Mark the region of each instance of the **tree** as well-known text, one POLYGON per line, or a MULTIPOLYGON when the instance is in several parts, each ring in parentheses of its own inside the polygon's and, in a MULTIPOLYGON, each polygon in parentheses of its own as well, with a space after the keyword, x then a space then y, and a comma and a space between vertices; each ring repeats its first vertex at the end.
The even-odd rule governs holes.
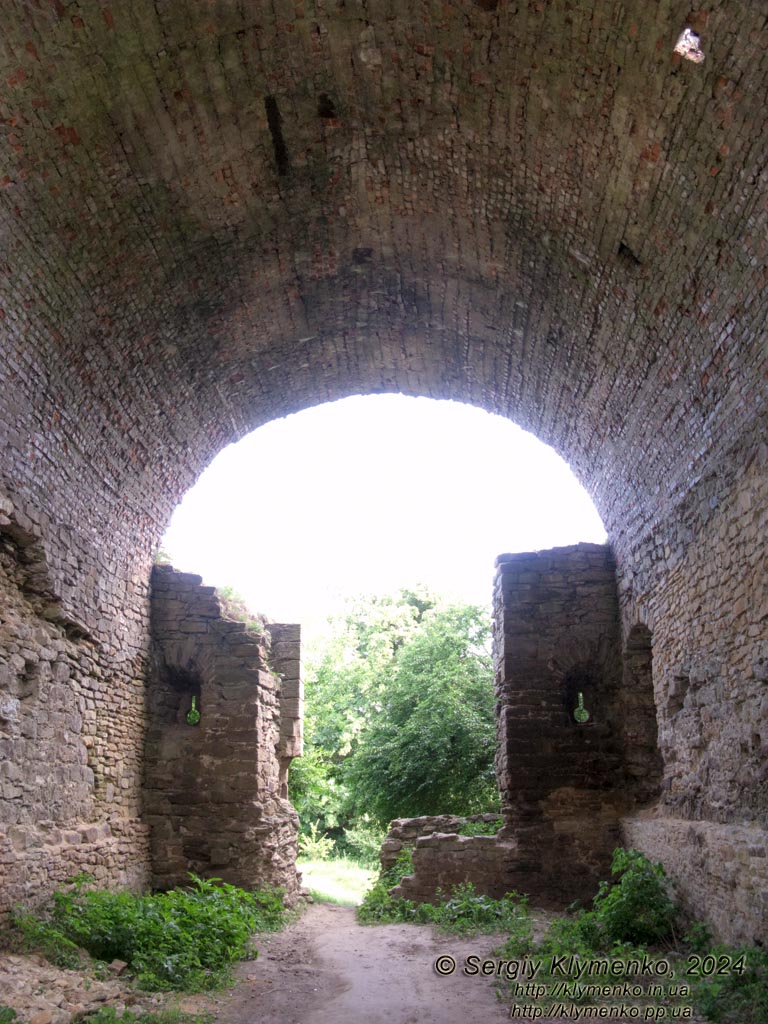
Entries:
POLYGON ((489 654, 490 626, 486 612, 470 605, 448 606, 425 592, 403 591, 397 596, 356 601, 336 625, 321 654, 308 669, 306 684, 305 762, 297 761, 291 771, 291 794, 306 827, 313 822, 340 839, 355 820, 368 816, 384 826, 392 817, 444 812, 469 813, 499 808, 493 768, 495 733, 491 659, 489 654))
POLYGON ((498 809, 498 793, 494 776, 495 726, 491 660, 489 652, 490 625, 486 614, 479 608, 464 605, 430 609, 424 614, 418 631, 396 653, 381 705, 362 734, 355 754, 346 764, 345 780, 358 810, 365 810, 383 823, 395 817, 443 813, 465 814, 498 809))

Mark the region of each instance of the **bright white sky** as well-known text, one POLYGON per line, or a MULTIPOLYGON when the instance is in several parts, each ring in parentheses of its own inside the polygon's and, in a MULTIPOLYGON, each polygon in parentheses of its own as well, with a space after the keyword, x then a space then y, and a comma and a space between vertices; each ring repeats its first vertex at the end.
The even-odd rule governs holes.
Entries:
POLYGON ((495 556, 503 552, 533 550, 588 541, 604 543, 605 531, 592 503, 563 460, 554 451, 506 419, 457 403, 393 395, 352 397, 271 422, 220 453, 177 508, 162 544, 177 568, 201 574, 208 584, 234 586, 253 608, 277 621, 302 622, 305 637, 319 630, 329 614, 338 610, 345 595, 383 594, 423 582, 436 592, 478 604, 490 604, 495 556))

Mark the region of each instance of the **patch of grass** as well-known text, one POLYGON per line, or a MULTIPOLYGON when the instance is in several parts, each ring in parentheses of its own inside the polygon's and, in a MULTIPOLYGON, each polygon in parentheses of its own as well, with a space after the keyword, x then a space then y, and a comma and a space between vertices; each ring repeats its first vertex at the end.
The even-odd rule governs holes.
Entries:
POLYGON ((4 1004, 0 1004, 0 1024, 15 1024, 18 1020, 18 1016, 15 1010, 4 1004))
POLYGON ((150 1012, 144 1012, 138 1015, 126 1010, 120 1016, 114 1008, 103 1007, 98 1010, 78 1019, 84 1024, 213 1024, 214 1018, 210 1013, 192 1014, 176 1009, 167 1009, 150 1012))
POLYGON ((328 902, 343 905, 355 906, 359 905, 376 872, 349 858, 336 858, 331 860, 301 859, 296 863, 303 876, 303 883, 317 902, 328 902))
POLYGON ((99 961, 125 960, 140 986, 151 991, 174 990, 201 991, 219 987, 229 979, 234 961, 258 954, 249 943, 252 932, 275 930, 283 923, 285 913, 280 892, 248 892, 215 880, 204 880, 192 875, 192 886, 147 896, 86 889, 90 879, 83 875, 74 880, 72 889, 56 891, 48 921, 37 921, 30 915, 16 915, 16 925, 22 930, 28 948, 38 948, 45 955, 60 946, 67 954, 81 947, 99 961))

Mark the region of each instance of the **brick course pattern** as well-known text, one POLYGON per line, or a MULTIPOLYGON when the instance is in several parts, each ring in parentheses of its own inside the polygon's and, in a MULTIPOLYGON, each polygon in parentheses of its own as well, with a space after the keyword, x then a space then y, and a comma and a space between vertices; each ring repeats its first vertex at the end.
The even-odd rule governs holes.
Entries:
MULTIPOLYGON (((111 880, 148 873, 146 829, 139 820, 149 637, 149 578, 153 553, 177 501, 221 447, 276 416, 347 394, 392 391, 465 401, 510 417, 558 449, 590 491, 608 529, 617 567, 622 651, 637 625, 650 631, 664 806, 675 820, 766 830, 768 743, 766 533, 768 529, 767 162, 768 30, 761 5, 741 0, 648 5, 644 0, 536 2, 298 0, 293 4, 62 0, 41 4, 7 0, 0 57, 0 491, 15 516, 3 612, 3 699, 18 700, 21 650, 51 651, 70 674, 57 685, 69 711, 86 702, 47 758, 22 739, 13 712, 2 728, 5 822, 22 816, 35 844, 45 827, 82 819, 36 801, 32 779, 68 770, 74 811, 95 827, 125 827, 123 852, 112 861, 112 837, 99 839, 111 880), (686 26, 699 35, 704 60, 695 64, 673 50, 686 26), (49 622, 68 654, 33 636, 49 622), (14 632, 22 616, 34 642, 14 632)), ((3 893, 42 893, 67 860, 57 844, 49 869, 3 879, 3 893)), ((683 827, 664 856, 682 872, 699 848, 683 827)), ((715 862, 688 886, 701 912, 713 905, 715 862)), ((46 681, 24 704, 24 717, 47 729, 46 681)), ((757 920, 737 877, 731 895, 757 920)))
POLYGON ((624 714, 616 580, 610 548, 583 543, 575 547, 527 554, 502 555, 498 558, 494 592, 494 656, 498 719, 497 772, 506 834, 515 836, 518 878, 514 887, 542 901, 562 906, 576 898, 590 899, 600 879, 608 876, 612 850, 619 844, 619 815, 633 804, 632 784, 624 768, 624 714), (575 719, 579 693, 590 718, 581 724, 575 719))
MULTIPOLYGON (((302 750, 290 726, 297 716, 288 717, 287 701, 298 702, 290 695, 292 679, 286 687, 269 664, 272 630, 257 631, 222 616, 214 588, 201 586, 201 578, 158 565, 152 576, 152 651, 147 700, 148 720, 144 761, 144 819, 150 827, 152 882, 159 889, 186 883, 189 870, 203 876, 215 876, 248 889, 269 886, 282 886, 289 904, 295 901, 300 883, 296 870, 298 816, 287 798, 287 772, 291 757, 302 750), (200 718, 196 724, 188 721, 193 699, 200 718), (286 742, 292 742, 294 754, 286 755, 286 742)), ((282 637, 281 665, 295 664, 298 673, 298 627, 276 626, 273 633, 282 637)))

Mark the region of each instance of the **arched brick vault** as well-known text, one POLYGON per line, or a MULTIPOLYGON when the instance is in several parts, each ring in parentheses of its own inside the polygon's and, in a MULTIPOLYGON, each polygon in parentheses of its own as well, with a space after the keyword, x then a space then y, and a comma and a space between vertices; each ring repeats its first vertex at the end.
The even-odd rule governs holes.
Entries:
MULTIPOLYGON (((765 580, 756 530, 764 529, 766 389, 766 127, 768 26, 762 5, 714 0, 707 5, 490 0, 408 1, 115 3, 3 0, 0 306, 2 310, 2 480, 21 518, 14 537, 42 537, 49 593, 61 604, 61 617, 97 641, 105 673, 125 679, 141 676, 147 570, 152 551, 178 498, 223 445, 276 416, 349 393, 392 391, 464 400, 512 418, 563 453, 593 495, 617 552, 624 621, 653 627, 658 678, 701 679, 713 708, 732 700, 728 729, 664 716, 662 682, 656 682, 669 801, 677 814, 720 822, 765 822, 763 684, 752 671, 765 653, 765 580), (686 24, 700 33, 706 60, 696 65, 672 53, 686 24), (693 759, 677 755, 705 736, 693 759)), ((136 809, 135 769, 120 806, 136 809)))

